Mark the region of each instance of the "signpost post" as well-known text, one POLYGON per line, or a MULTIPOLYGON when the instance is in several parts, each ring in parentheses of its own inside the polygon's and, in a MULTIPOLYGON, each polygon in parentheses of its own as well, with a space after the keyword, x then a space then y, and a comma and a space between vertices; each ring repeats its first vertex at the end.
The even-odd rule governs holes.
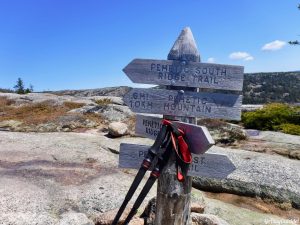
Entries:
MULTIPOLYGON (((185 28, 178 37, 168 55, 168 60, 158 60, 136 59, 127 65, 123 70, 132 81, 138 83, 166 85, 166 89, 134 89, 125 95, 124 101, 134 112, 141 113, 163 114, 163 118, 174 120, 179 120, 176 125, 185 130, 187 141, 193 154, 193 162, 188 173, 188 177, 183 183, 179 182, 174 174, 175 158, 170 158, 166 170, 158 179, 157 200, 156 208, 155 225, 189 225, 192 176, 207 176, 219 178, 224 178, 236 168, 225 155, 211 154, 198 155, 204 153, 214 143, 206 128, 195 125, 197 117, 216 118, 234 120, 240 120, 242 99, 242 95, 201 92, 197 92, 197 88, 241 91, 243 83, 243 67, 217 64, 201 63, 199 54, 190 28, 185 28)), ((138 145, 121 144, 120 149, 119 168, 137 168, 149 147, 138 145)), ((136 133, 154 139, 159 131, 161 118, 137 115, 136 133)))

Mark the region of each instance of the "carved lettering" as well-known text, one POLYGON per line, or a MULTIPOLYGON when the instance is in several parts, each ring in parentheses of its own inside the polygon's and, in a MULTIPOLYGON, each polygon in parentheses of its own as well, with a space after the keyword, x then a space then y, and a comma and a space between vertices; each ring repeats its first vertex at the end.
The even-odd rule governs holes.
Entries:
POLYGON ((150 110, 153 108, 153 103, 148 101, 141 101, 137 100, 135 101, 131 100, 129 101, 130 105, 130 106, 132 109, 137 108, 141 108, 145 109, 150 110))
POLYGON ((133 99, 138 100, 138 99, 141 100, 148 100, 148 94, 143 93, 139 93, 135 92, 132 94, 132 97, 133 99))
POLYGON ((217 77, 215 76, 207 76, 197 75, 193 75, 193 82, 200 83, 214 84, 218 84, 217 77))
POLYGON ((178 74, 178 73, 176 74, 168 72, 159 72, 158 75, 158 79, 163 80, 167 80, 172 81, 170 80, 185 82, 186 80, 186 75, 184 74, 178 74))
POLYGON ((162 125, 161 124, 161 123, 157 121, 149 120, 144 119, 143 121, 143 125, 146 127, 152 127, 150 128, 160 129, 162 125))
POLYGON ((162 71, 168 71, 168 65, 162 65, 162 71))
POLYGON ((212 107, 208 105, 203 104, 203 105, 186 104, 178 103, 180 104, 168 103, 164 103, 164 110, 167 111, 176 111, 193 112, 201 112, 207 114, 211 113, 212 109, 212 107))
POLYGON ((199 166, 196 164, 191 164, 189 167, 189 171, 192 171, 199 172, 199 166))
POLYGON ((156 137, 158 135, 159 131, 159 130, 154 129, 147 127, 146 128, 146 134, 149 134, 156 137))

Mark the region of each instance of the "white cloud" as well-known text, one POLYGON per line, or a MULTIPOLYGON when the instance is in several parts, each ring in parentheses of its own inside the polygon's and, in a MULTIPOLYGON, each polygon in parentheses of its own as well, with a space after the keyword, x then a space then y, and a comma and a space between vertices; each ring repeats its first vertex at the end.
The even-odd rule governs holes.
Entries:
POLYGON ((216 62, 215 58, 211 57, 207 59, 207 62, 210 63, 215 63, 216 62))
POLYGON ((254 57, 249 54, 250 53, 244 52, 234 52, 230 54, 229 57, 231 59, 239 60, 239 59, 243 60, 248 61, 254 60, 254 57))
POLYGON ((250 61, 254 60, 254 57, 253 56, 249 56, 244 59, 246 61, 250 61))
POLYGON ((283 41, 277 40, 274 41, 266 44, 262 47, 263 52, 264 51, 275 51, 280 49, 284 47, 287 43, 283 41))

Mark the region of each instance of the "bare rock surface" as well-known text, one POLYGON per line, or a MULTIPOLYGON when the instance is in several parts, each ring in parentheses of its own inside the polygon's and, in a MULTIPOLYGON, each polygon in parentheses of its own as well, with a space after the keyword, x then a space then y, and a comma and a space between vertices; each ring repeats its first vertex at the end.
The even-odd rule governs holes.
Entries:
POLYGON ((108 103, 110 104, 98 105, 95 106, 91 105, 83 106, 83 107, 71 110, 70 113, 95 113, 100 115, 104 118, 109 121, 122 121, 127 119, 135 115, 129 108, 128 106, 112 104, 108 103))
MULTIPOLYGON (((89 224, 92 219, 105 212, 119 207, 135 175, 135 171, 117 169, 118 156, 102 146, 112 140, 100 133, 28 133, 0 132, 0 225, 6 225, 10 224, 17 225, 28 225, 35 224, 39 225, 56 224, 77 224, 67 221, 88 221, 80 224, 89 224), (82 214, 87 216, 84 220, 82 214)), ((154 196, 155 186, 147 198, 148 199, 154 196)), ((138 142, 135 138, 126 137, 127 141, 138 142)))
MULTIPOLYGON (((294 217, 290 219, 284 218, 274 215, 255 211, 245 208, 238 207, 234 205, 218 200, 205 197, 201 191, 192 188, 192 202, 196 202, 202 205, 204 204, 205 206, 204 214, 214 215, 219 219, 224 222, 224 221, 231 225, 253 225, 272 224, 270 221, 273 221, 273 224, 278 224, 279 223, 290 225, 295 225, 298 220, 299 223, 299 218, 294 218, 294 217)), ((200 215, 202 214, 194 213, 196 214, 200 215)))
POLYGON ((300 136, 296 135, 292 135, 279 132, 266 131, 250 130, 246 130, 249 137, 247 141, 241 141, 238 145, 239 148, 246 150, 265 153, 274 154, 278 154, 287 157, 300 160, 300 136))
MULTIPOLYGON (((96 131, 88 133, 28 133, 0 132, 0 225, 28 225, 35 224, 39 225, 66 224, 87 225, 105 220, 109 222, 120 205, 136 173, 134 170, 121 170, 117 168, 118 155, 112 152, 118 152, 119 144, 123 142, 150 145, 153 141, 142 138, 125 137, 112 139, 96 131), (110 217, 106 215, 110 212, 110 217)), ((278 221, 281 217, 255 212, 216 200, 204 198, 197 189, 192 191, 193 201, 201 205, 205 204, 204 214, 213 214, 233 225, 261 225, 263 221, 272 219, 278 221)), ((144 204, 156 195, 156 188, 153 187, 144 204)), ((142 220, 137 218, 131 223, 140 224, 142 220)), ((137 198, 136 194, 133 199, 137 198)))
POLYGON ((5 97, 11 100, 15 100, 15 105, 19 105, 30 104, 38 103, 46 101, 51 101, 55 104, 61 104, 64 102, 71 102, 82 103, 87 105, 91 104, 92 105, 96 105, 96 103, 89 98, 80 98, 66 95, 60 96, 48 93, 29 93, 25 95, 22 95, 14 93, 0 93, 0 97, 5 97))
POLYGON ((200 204, 195 202, 192 202, 191 205, 191 212, 199 213, 203 213, 205 209, 205 205, 204 204, 200 204))
POLYGON ((126 86, 121 86, 117 87, 110 87, 93 89, 77 90, 70 90, 54 91, 50 93, 52 93, 60 95, 69 95, 77 97, 81 97, 98 96, 112 96, 121 97, 131 90, 131 88, 126 86))
POLYGON ((110 121, 120 121, 125 120, 135 115, 129 108, 128 106, 124 106, 111 104, 107 104, 109 105, 99 106, 97 110, 95 110, 95 113, 97 113, 101 115, 106 119, 110 121))
POLYGON ((264 198, 271 199, 276 202, 288 202, 292 204, 294 208, 300 208, 300 173, 295 171, 300 171, 300 163, 298 160, 294 160, 275 155, 271 155, 259 153, 236 149, 227 149, 215 146, 213 146, 208 152, 224 154, 232 161, 236 168, 226 179, 221 179, 202 177, 194 178, 193 186, 205 190, 215 192, 224 192, 247 196, 258 196, 264 198))
POLYGON ((128 127, 127 124, 120 122, 113 122, 109 124, 108 129, 109 134, 114 137, 120 137, 125 135, 129 133, 128 127))
POLYGON ((62 213, 61 218, 58 224, 59 225, 94 225, 94 222, 89 219, 88 219, 86 215, 82 213, 70 212, 68 212, 63 214, 62 213))
POLYGON ((300 136, 294 135, 286 134, 279 132, 263 131, 262 130, 258 136, 252 138, 262 139, 267 141, 271 141, 274 142, 274 141, 278 143, 288 143, 298 145, 300 145, 300 136))
POLYGON ((14 93, 0 93, 0 97, 5 97, 11 100, 15 101, 14 105, 18 106, 26 104, 31 104, 38 103, 46 101, 52 101, 53 103, 58 105, 63 103, 64 102, 68 102, 81 103, 88 106, 97 106, 99 102, 100 104, 104 104, 108 103, 118 105, 124 105, 123 99, 121 97, 111 96, 91 96, 87 97, 83 96, 58 95, 57 95, 49 93, 30 93, 23 95, 18 94, 14 93))
POLYGON ((244 140, 247 138, 246 132, 245 131, 243 127, 238 125, 214 119, 198 119, 197 124, 203 126, 207 127, 216 144, 231 144, 237 141, 244 140))
MULTIPOLYGON (((293 215, 286 211, 286 217, 281 217, 264 212, 256 210, 243 207, 239 207, 235 205, 218 200, 207 197, 203 192, 193 188, 192 190, 191 209, 191 225, 206 224, 212 224, 249 225, 257 225, 277 223, 282 223, 290 225, 294 225, 299 222, 299 218, 296 213, 293 215)), ((150 200, 143 213, 139 216, 145 220, 145 225, 154 225, 156 206, 156 202, 155 198, 150 200)), ((103 214, 109 216, 110 212, 103 214)))
POLYGON ((227 222, 220 218, 214 215, 209 214, 205 214, 193 213, 191 214, 192 224, 193 225, 230 225, 227 222))

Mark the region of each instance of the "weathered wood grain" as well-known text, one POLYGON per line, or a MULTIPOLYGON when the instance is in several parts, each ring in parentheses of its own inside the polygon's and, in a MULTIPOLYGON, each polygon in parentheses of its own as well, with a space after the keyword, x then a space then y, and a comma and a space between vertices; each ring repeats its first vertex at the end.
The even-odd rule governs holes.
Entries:
MULTIPOLYGON (((227 156, 225 155, 210 153, 206 153, 202 155, 197 155, 193 154, 193 162, 189 170, 188 175, 195 177, 204 177, 217 178, 222 179, 227 177, 231 173, 235 170, 235 167, 227 156)), ((122 143, 120 146, 119 165, 120 168, 127 168, 136 169, 140 168, 140 166, 150 146, 141 145, 129 144, 122 143)), ((175 174, 175 163, 170 167, 168 167, 168 172, 175 174)))
POLYGON ((241 114, 242 96, 240 95, 214 93, 179 91, 155 89, 142 89, 134 88, 124 96, 124 101, 134 112, 141 113, 148 113, 169 115, 176 116, 198 117, 215 118, 234 120, 240 120, 241 114))
MULTIPOLYGON (((190 222, 190 210, 192 182, 192 177, 187 176, 184 182, 179 182, 175 174, 169 173, 163 173, 158 180, 156 206, 155 225, 160 225, 164 224, 169 225, 188 225, 190 222)), ((186 27, 179 35, 168 55, 168 60, 191 61, 196 62, 200 62, 200 56, 192 33, 190 28, 186 27)), ((178 120, 191 123, 196 124, 196 118, 192 117, 184 117, 163 115, 164 118, 174 120, 178 120)), ((175 159, 175 153, 169 160, 166 169, 174 167, 175 159)), ((196 88, 184 87, 183 90, 196 91, 198 90, 196 88)), ((167 86, 168 89, 180 88, 173 86, 167 86)))
POLYGON ((174 60, 194 62, 199 62, 201 61, 199 52, 197 48, 196 42, 192 33, 191 28, 187 27, 182 30, 182 31, 179 36, 174 43, 168 54, 168 60, 174 60))
POLYGON ((241 91, 243 87, 244 67, 231 65, 219 64, 205 63, 184 61, 184 62, 173 60, 164 60, 142 59, 133 59, 123 70, 133 83, 153 84, 175 86, 198 87, 203 88, 228 90, 241 91))
MULTIPOLYGON (((185 138, 189 146, 190 151, 195 154, 202 154, 210 148, 214 143, 214 141, 211 136, 206 127, 194 125, 195 124, 190 124, 177 121, 172 121, 178 128, 182 129, 185 133, 185 138)), ((136 134, 153 139, 155 139, 160 130, 162 118, 158 117, 141 115, 137 114, 136 118, 136 122, 135 129, 136 134)))

